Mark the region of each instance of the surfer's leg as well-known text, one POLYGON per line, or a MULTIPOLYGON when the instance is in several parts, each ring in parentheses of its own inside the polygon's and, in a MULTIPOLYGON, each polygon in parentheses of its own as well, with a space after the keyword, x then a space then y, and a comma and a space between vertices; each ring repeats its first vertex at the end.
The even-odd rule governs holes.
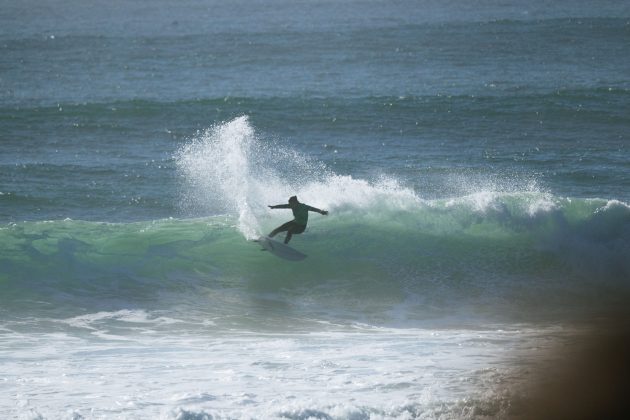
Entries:
POLYGON ((290 221, 278 227, 271 232, 268 236, 271 238, 275 236, 277 234, 284 231, 288 231, 292 225, 292 221, 290 221))
POLYGON ((293 224, 287 229, 287 234, 285 238, 284 243, 286 244, 290 241, 293 234, 299 234, 303 232, 304 232, 306 226, 304 225, 298 225, 300 224, 289 222, 293 224))

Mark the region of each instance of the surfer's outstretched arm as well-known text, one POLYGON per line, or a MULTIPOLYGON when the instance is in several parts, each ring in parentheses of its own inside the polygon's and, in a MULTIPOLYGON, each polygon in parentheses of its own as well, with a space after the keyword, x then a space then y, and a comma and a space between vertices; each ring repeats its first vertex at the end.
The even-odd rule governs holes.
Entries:
POLYGON ((323 215, 327 215, 328 213, 328 211, 324 210, 322 210, 315 208, 311 206, 307 206, 308 210, 310 211, 317 212, 323 215))
POLYGON ((271 209, 287 209, 292 207, 288 204, 280 204, 278 205, 269 205, 268 207, 271 209))

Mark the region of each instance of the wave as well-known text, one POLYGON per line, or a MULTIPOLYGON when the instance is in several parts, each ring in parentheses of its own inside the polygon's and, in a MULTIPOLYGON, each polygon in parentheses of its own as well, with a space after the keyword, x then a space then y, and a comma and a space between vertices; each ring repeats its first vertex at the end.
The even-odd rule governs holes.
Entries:
POLYGON ((0 229, 0 297, 4 307, 16 310, 55 310, 75 312, 87 307, 109 310, 148 305, 154 309, 187 306, 186 312, 227 316, 261 311, 283 317, 289 313, 318 318, 322 313, 355 319, 396 317, 399 311, 409 318, 423 318, 465 312, 532 314, 624 302, 629 290, 630 206, 622 201, 605 199, 563 198, 538 189, 534 181, 525 187, 517 182, 507 185, 472 186, 470 192, 454 198, 423 199, 415 191, 386 176, 370 181, 336 173, 321 163, 275 141, 259 138, 245 115, 198 133, 177 151, 174 157, 182 186, 180 206, 204 217, 189 219, 163 219, 131 223, 104 223, 72 220, 15 223, 0 229), (295 236, 291 244, 310 256, 304 262, 293 265, 261 251, 252 240, 291 218, 290 211, 268 209, 267 205, 283 203, 296 193, 301 201, 330 212, 327 218, 313 213, 306 233, 295 236))
MULTIPOLYGON (((5 310, 44 310, 65 314, 88 309, 112 310, 140 305, 155 309, 186 305, 212 317, 264 309, 265 314, 284 314, 286 301, 302 316, 325 313, 354 319, 387 318, 400 309, 406 317, 424 317, 468 310, 475 312, 522 312, 536 307, 541 313, 558 311, 563 306, 573 310, 598 303, 609 305, 626 299, 629 290, 630 206, 617 201, 560 199, 546 194, 523 193, 505 194, 477 194, 450 200, 420 201, 380 187, 366 185, 361 204, 335 197, 320 201, 332 212, 327 218, 314 216, 305 234, 293 238, 292 245, 310 256, 302 263, 289 263, 261 251, 258 245, 246 240, 239 226, 244 220, 231 215, 189 220, 170 219, 123 224, 113 224, 77 221, 25 222, 0 228, 0 299, 5 310)), ((286 220, 288 215, 258 214, 261 233, 286 220)), ((342 186, 359 182, 349 178, 335 180, 342 186)))

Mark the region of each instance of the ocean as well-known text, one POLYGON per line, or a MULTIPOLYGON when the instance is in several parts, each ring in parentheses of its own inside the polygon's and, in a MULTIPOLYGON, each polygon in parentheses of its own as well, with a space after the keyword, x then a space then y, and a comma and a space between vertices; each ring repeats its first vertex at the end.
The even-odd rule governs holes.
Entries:
POLYGON ((535 385, 596 326, 619 320, 630 301, 630 3, 617 1, 415 0, 200 0, 0 1, 0 417, 6 419, 457 419, 530 418, 535 385), (306 231, 289 244, 309 256, 303 262, 288 262, 262 250, 253 240, 292 218, 290 210, 269 209, 292 196, 329 214, 311 213, 306 231))

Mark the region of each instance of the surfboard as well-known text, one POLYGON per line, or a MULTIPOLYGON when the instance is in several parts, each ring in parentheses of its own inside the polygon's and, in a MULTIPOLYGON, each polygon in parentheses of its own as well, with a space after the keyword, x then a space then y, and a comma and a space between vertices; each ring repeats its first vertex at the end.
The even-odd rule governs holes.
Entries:
POLYGON ((283 243, 277 241, 266 236, 262 236, 256 240, 264 249, 281 258, 292 261, 299 261, 304 259, 308 256, 300 252, 283 243))

